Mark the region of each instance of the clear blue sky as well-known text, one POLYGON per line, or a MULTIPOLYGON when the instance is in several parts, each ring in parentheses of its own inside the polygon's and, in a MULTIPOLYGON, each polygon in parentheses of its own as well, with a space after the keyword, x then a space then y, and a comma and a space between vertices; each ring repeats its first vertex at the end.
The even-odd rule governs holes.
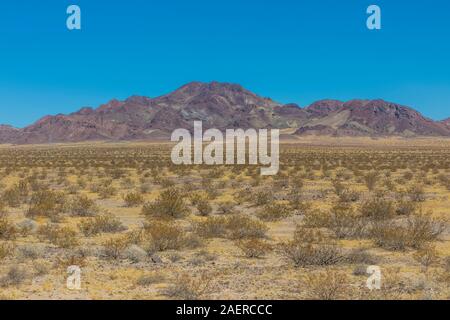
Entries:
POLYGON ((318 99, 333 98, 346 100, 354 98, 380 98, 408 105, 435 119, 450 117, 450 0, 421 1, 407 0, 147 0, 44 0, 1 0, 0 8, 0 123, 24 126, 47 114, 72 112, 83 106, 96 106, 113 98, 123 99, 134 94, 156 96, 166 93, 190 81, 222 81, 238 83, 255 92, 284 103, 295 102, 304 106, 318 99), (366 7, 376 3, 382 8, 383 30, 373 32, 366 28, 366 7), (82 9, 82 31, 66 30, 66 7, 77 3, 82 9))

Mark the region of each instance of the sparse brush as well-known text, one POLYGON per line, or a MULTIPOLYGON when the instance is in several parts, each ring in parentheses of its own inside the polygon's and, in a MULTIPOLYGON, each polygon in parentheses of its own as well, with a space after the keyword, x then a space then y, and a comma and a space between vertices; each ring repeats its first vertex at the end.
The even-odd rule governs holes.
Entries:
POLYGON ((201 216, 207 216, 212 213, 213 209, 211 205, 209 204, 208 200, 204 199, 200 199, 196 204, 196 208, 201 216))
POLYGON ((273 198, 273 196, 271 192, 267 191, 260 191, 255 194, 253 198, 253 201, 256 206, 262 206, 268 204, 273 198))
POLYGON ((87 217, 94 216, 98 213, 99 209, 94 200, 90 199, 86 196, 84 195, 80 195, 82 196, 77 196, 72 199, 69 206, 69 210, 72 216, 87 217))
POLYGON ((385 199, 381 197, 376 196, 369 199, 362 203, 359 209, 360 213, 364 217, 370 218, 376 221, 382 220, 389 219, 393 217, 395 213, 395 207, 393 202, 385 199))
POLYGON ((17 286, 21 284, 27 279, 28 275, 26 271, 22 267, 16 266, 11 266, 6 275, 1 278, 0 279, 0 287, 17 286))
POLYGON ((18 231, 16 227, 9 219, 5 218, 0 218, 0 240, 14 240, 17 236, 18 231))
POLYGON ((136 281, 136 285, 141 286, 149 286, 155 284, 162 283, 165 279, 165 278, 162 274, 158 273, 152 273, 150 274, 146 274, 139 277, 136 281))
POLYGON ((131 193, 127 193, 123 198, 125 202, 126 207, 136 207, 144 203, 144 199, 142 195, 142 194, 135 192, 129 192, 131 193))
POLYGON ((110 214, 103 214, 92 218, 88 218, 80 222, 78 226, 80 230, 84 235, 88 237, 90 236, 94 236, 100 233, 116 233, 121 232, 127 229, 120 220, 114 217, 110 214))
POLYGON ((10 256, 12 256, 15 250, 15 246, 13 243, 7 242, 3 242, 1 243, 0 244, 0 261, 10 256))
POLYGON ((378 173, 375 171, 370 171, 372 172, 368 172, 364 177, 364 180, 367 187, 370 191, 374 190, 378 180, 378 173))
POLYGON ((226 218, 227 237, 231 239, 257 238, 264 238, 268 229, 266 225, 262 222, 249 217, 245 215, 233 215, 226 218))
POLYGON ((22 204, 23 200, 19 189, 14 187, 9 189, 5 190, 1 196, 1 200, 7 205, 10 207, 14 208, 18 208, 22 204))
POLYGON ((143 214, 148 217, 171 218, 180 218, 188 215, 190 211, 188 207, 185 202, 183 194, 179 190, 175 188, 170 188, 163 191, 157 200, 152 203, 146 203, 143 208, 142 211, 143 214))
POLYGON ((429 267, 438 263, 439 259, 439 255, 438 254, 435 246, 431 245, 428 245, 424 246, 420 249, 414 254, 414 259, 421 264, 424 268, 425 273, 427 272, 429 267))
POLYGON ((366 232, 366 223, 359 214, 358 214, 350 207, 344 204, 339 203, 333 207, 330 212, 329 221, 327 222, 328 226, 327 227, 334 232, 337 238, 343 239, 347 239, 360 238, 364 236, 366 232))
POLYGON ((416 184, 418 183, 414 184, 410 187, 408 188, 407 193, 408 193, 411 200, 415 202, 424 202, 426 199, 424 188, 425 187, 421 184, 416 184))
POLYGON ((283 204, 279 203, 272 203, 264 206, 257 214, 258 218, 259 218, 264 221, 277 221, 283 219, 292 215, 292 212, 288 205, 283 204))
POLYGON ((348 293, 349 289, 349 279, 347 275, 343 272, 337 270, 327 269, 326 271, 313 273, 308 274, 305 278, 301 283, 301 287, 306 289, 306 293, 308 298, 314 300, 338 300, 347 298, 348 293))
POLYGON ((186 274, 178 275, 174 282, 170 285, 164 290, 163 289, 163 294, 171 298, 177 299, 188 300, 195 300, 199 299, 207 294, 210 287, 213 278, 204 272, 200 277, 195 277, 191 275, 186 274))
POLYGON ((60 227, 56 225, 51 224, 47 224, 42 226, 38 230, 38 234, 41 239, 46 240, 58 247, 65 248, 71 248, 76 246, 79 244, 78 240, 78 236, 77 232, 69 227, 60 227))
POLYGON ((43 191, 38 191, 32 195, 29 203, 29 207, 26 213, 26 217, 34 218, 39 216, 46 217, 55 217, 63 212, 66 199, 62 193, 55 192, 48 190, 41 190, 43 191))
POLYGON ((113 238, 106 240, 103 244, 103 254, 106 258, 111 259, 119 259, 126 248, 127 248, 128 244, 127 240, 124 236, 119 238, 113 238))
POLYGON ((272 250, 272 246, 266 242, 260 239, 249 239, 245 240, 241 240, 236 243, 237 246, 243 253, 247 258, 260 258, 262 257, 272 250))
POLYGON ((343 261, 344 257, 340 249, 329 239, 321 232, 317 230, 308 229, 298 225, 294 234, 294 239, 288 242, 282 243, 280 246, 281 252, 284 256, 292 261, 296 267, 317 266, 322 266, 333 265, 343 261))
POLYGON ((172 222, 159 221, 155 221, 145 225, 145 229, 146 233, 150 236, 150 242, 148 245, 148 251, 158 251, 175 250, 179 249, 184 246, 185 233, 179 226, 172 222))

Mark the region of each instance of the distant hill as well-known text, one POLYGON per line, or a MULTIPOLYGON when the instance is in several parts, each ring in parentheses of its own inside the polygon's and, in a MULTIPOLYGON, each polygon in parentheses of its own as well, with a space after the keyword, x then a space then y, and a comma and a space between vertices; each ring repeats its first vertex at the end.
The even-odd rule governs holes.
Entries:
POLYGON ((294 104, 283 105, 268 98, 263 98, 236 84, 214 82, 208 83, 192 82, 167 95, 155 98, 132 96, 124 101, 112 100, 96 109, 85 107, 76 112, 67 115, 61 114, 44 117, 33 124, 22 129, 17 129, 10 126, 0 125, 0 143, 30 144, 35 143, 76 142, 99 140, 122 140, 167 139, 173 130, 179 128, 192 129, 194 120, 202 120, 205 128, 273 128, 288 129, 298 135, 369 136, 450 136, 450 119, 438 122, 427 118, 411 108, 380 100, 353 100, 346 102, 334 100, 324 100, 316 102, 305 108, 301 108, 294 104))

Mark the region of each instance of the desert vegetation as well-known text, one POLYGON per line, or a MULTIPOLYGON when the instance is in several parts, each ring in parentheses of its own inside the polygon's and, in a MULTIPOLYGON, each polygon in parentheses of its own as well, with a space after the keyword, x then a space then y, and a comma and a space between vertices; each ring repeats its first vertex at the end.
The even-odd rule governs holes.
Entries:
POLYGON ((390 146, 386 143, 344 146, 316 146, 284 143, 281 148, 279 175, 263 178, 256 166, 174 166, 170 160, 170 145, 153 143, 32 146, 0 146, 0 298, 5 299, 270 299, 450 299, 450 149, 448 145, 417 146, 412 142, 408 145, 390 146), (82 270, 82 290, 66 289, 67 266, 80 266, 82 270), (370 291, 366 286, 368 266, 379 266, 382 273, 382 288, 370 291))

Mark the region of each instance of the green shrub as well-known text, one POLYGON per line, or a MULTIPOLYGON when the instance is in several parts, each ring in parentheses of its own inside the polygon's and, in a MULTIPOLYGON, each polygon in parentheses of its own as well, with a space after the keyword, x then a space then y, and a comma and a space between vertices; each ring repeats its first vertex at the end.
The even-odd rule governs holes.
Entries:
POLYGON ((174 188, 170 188, 163 191, 159 197, 155 202, 145 204, 142 210, 143 214, 148 217, 169 218, 180 218, 185 216, 189 214, 189 209, 185 202, 184 197, 178 189, 174 188))

